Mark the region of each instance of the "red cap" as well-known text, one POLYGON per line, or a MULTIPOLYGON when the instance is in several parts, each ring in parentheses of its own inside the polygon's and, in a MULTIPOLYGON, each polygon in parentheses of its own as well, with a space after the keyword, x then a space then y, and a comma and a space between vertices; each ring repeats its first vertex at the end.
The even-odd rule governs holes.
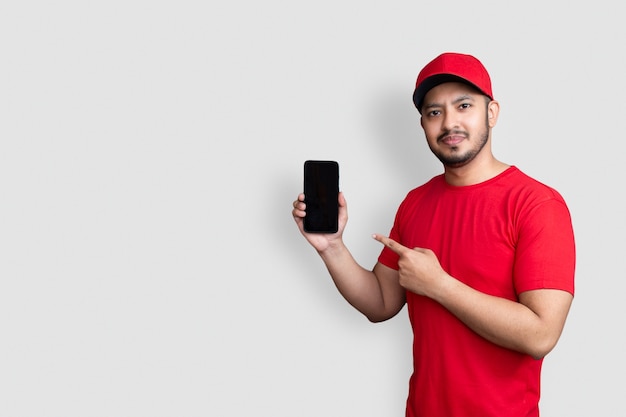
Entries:
POLYGON ((476 88, 482 93, 492 99, 493 99, 490 76, 481 62, 473 56, 459 53, 446 52, 435 58, 422 69, 418 76, 414 93, 413 98, 414 103, 420 113, 424 98, 427 92, 434 87, 445 82, 462 82, 470 85, 476 88))

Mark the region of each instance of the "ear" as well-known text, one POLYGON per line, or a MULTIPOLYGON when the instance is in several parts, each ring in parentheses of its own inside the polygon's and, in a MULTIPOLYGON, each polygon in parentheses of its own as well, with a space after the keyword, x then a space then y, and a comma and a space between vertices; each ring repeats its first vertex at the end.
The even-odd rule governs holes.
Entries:
POLYGON ((490 101, 487 107, 487 114, 489 127, 493 128, 496 124, 497 122, 500 109, 499 102, 495 100, 491 100, 493 101, 490 101))

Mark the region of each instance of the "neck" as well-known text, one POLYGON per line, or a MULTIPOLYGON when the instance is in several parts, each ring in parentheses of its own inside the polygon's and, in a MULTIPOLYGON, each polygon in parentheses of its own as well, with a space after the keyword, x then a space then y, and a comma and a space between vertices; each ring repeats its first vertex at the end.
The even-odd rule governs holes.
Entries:
POLYGON ((465 186, 474 185, 488 180, 500 174, 510 166, 496 159, 490 154, 488 158, 476 158, 469 163, 460 167, 445 167, 444 175, 447 183, 454 186, 465 186))

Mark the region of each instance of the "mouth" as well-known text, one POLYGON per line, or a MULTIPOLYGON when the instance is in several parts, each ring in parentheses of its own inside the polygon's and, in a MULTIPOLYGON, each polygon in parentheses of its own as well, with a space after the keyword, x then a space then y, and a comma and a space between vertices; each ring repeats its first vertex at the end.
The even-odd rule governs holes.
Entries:
POLYGON ((442 143, 449 146, 453 146, 457 145, 467 138, 465 137, 467 136, 460 134, 448 134, 441 136, 438 140, 438 142, 442 143))

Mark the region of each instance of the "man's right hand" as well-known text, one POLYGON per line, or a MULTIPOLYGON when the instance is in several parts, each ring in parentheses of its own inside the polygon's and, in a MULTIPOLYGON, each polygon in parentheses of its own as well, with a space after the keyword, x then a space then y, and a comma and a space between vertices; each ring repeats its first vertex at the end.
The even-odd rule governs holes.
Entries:
POLYGON ((347 206, 343 193, 339 191, 338 200, 339 209, 338 218, 338 231, 332 234, 314 233, 309 233, 304 230, 303 220, 306 215, 306 206, 304 202, 305 197, 303 193, 299 194, 297 198, 293 203, 292 215, 301 233, 312 246, 319 252, 323 252, 335 242, 341 242, 343 233, 348 219, 347 206))

